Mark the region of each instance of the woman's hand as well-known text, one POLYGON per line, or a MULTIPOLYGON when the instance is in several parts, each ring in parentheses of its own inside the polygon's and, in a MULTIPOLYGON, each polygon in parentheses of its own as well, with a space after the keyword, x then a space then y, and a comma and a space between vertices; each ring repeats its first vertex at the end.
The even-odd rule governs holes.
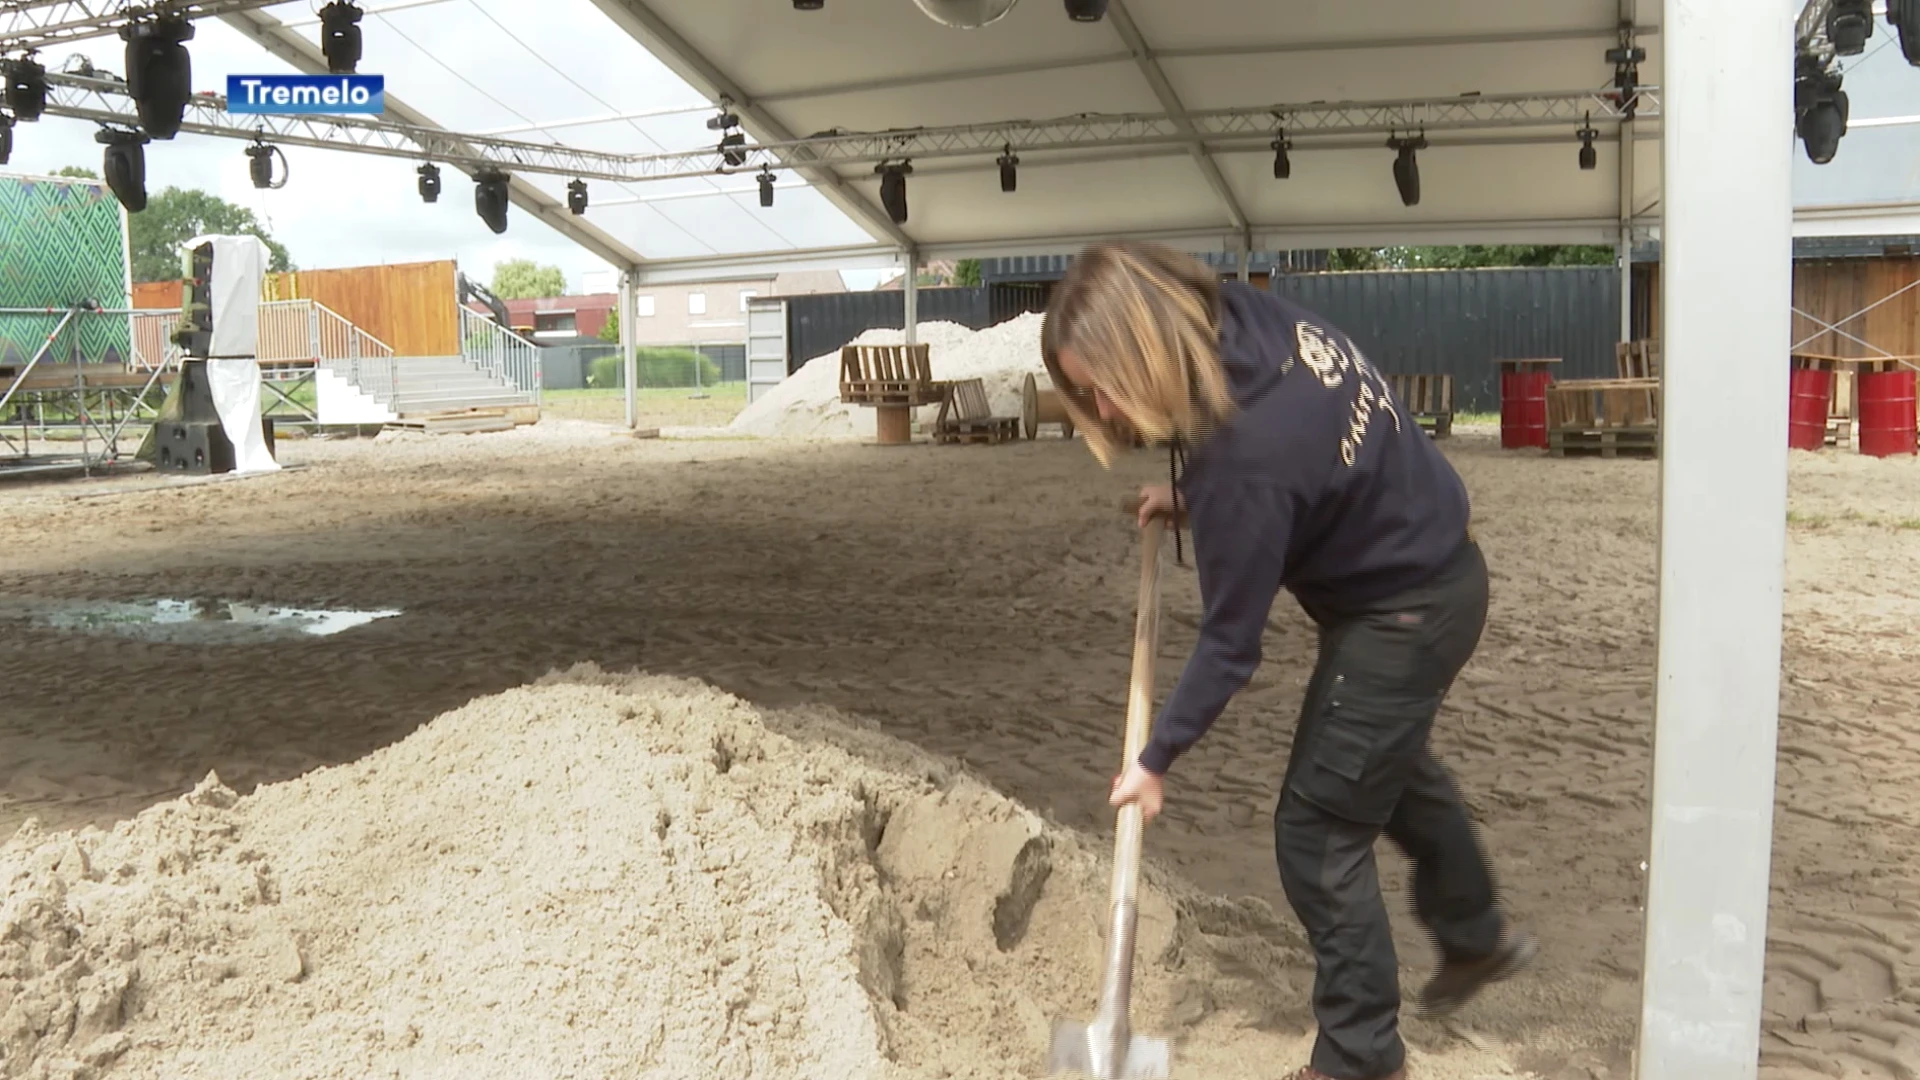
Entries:
POLYGON ((1152 821, 1161 811, 1163 804, 1163 779, 1138 763, 1131 763, 1122 775, 1114 779, 1109 804, 1117 808, 1136 802, 1141 810, 1143 823, 1152 821))
POLYGON ((1140 489, 1139 500, 1136 510, 1138 526, 1145 529, 1155 516, 1172 516, 1174 509, 1174 494, 1170 485, 1146 485, 1140 489))

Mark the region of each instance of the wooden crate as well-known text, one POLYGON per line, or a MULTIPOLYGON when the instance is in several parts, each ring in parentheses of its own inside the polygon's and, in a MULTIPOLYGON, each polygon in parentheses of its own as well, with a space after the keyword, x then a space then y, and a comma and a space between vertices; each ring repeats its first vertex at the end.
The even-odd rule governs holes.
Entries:
POLYGON ((1019 436, 1021 417, 992 416, 983 380, 975 378, 944 383, 945 391, 932 433, 935 442, 946 444, 993 444, 1015 440, 1019 436))
POLYGON ((1659 383, 1656 378, 1627 379, 1569 380, 1554 383, 1546 390, 1548 454, 1555 457, 1593 455, 1609 458, 1620 456, 1651 456, 1657 452, 1659 429, 1659 383))
POLYGON ((874 406, 916 407, 942 402, 945 388, 931 378, 929 345, 846 345, 841 350, 840 399, 844 403, 874 406))
POLYGON ((1618 428, 1657 428, 1659 416, 1659 383, 1657 379, 1591 379, 1555 381, 1547 390, 1547 430, 1592 430, 1618 428))
POLYGON ((1391 374, 1386 377, 1392 397, 1404 414, 1412 418, 1435 439, 1449 437, 1454 413, 1453 376, 1444 374, 1391 374))

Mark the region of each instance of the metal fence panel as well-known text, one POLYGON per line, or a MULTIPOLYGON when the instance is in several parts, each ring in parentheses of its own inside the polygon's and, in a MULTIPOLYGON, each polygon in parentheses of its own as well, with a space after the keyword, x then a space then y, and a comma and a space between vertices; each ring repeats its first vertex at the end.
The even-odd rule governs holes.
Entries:
MULTIPOLYGON (((904 291, 897 290, 833 293, 787 297, 789 374, 816 357, 836 351, 870 328, 904 328, 904 291)), ((918 292, 918 317, 920 322, 949 321, 977 329, 991 324, 986 288, 925 288, 918 292)))
POLYGON ((1536 268, 1357 272, 1277 276, 1269 288, 1318 314, 1350 336, 1376 365, 1386 372, 1450 374, 1454 379, 1456 408, 1465 411, 1498 411, 1500 388, 1495 360, 1559 357, 1559 378, 1609 378, 1615 373, 1613 345, 1619 340, 1619 272, 1615 267, 1536 268))

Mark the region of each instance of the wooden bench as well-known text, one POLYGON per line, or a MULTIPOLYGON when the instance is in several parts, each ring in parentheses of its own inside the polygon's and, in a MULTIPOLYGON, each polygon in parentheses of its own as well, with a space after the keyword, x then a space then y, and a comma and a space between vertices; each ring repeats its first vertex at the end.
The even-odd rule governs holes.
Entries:
POLYGON ((882 444, 903 444, 911 441, 912 409, 944 401, 944 385, 931 378, 930 352, 927 344, 903 345, 848 345, 842 347, 839 387, 841 402, 872 407, 876 410, 876 441, 882 444))
POLYGON ((946 389, 932 432, 935 442, 946 444, 994 444, 1015 440, 1020 434, 1021 416, 992 416, 983 380, 976 378, 943 383, 946 389))
POLYGON ((1394 401, 1404 414, 1412 418, 1435 439, 1450 437, 1454 413, 1453 377, 1445 374, 1388 374, 1386 378, 1394 401))

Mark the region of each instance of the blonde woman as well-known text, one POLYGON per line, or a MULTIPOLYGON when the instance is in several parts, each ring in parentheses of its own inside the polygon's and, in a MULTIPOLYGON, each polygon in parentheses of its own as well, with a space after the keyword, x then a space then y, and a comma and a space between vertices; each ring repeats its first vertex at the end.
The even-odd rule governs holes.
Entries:
POLYGON ((1275 847, 1283 888, 1312 945, 1317 968, 1312 997, 1319 1033, 1309 1062, 1292 1080, 1398 1080, 1405 1075, 1396 956, 1372 853, 1382 831, 1414 862, 1414 908, 1440 949, 1439 968, 1417 997, 1424 1014, 1449 1015, 1491 982, 1512 976, 1531 960, 1536 945, 1500 912, 1491 870, 1452 779, 1428 749, 1441 699, 1478 644, 1487 610, 1488 569, 1468 532, 1468 497, 1461 479, 1346 336, 1287 300, 1219 277, 1195 260, 1156 245, 1116 242, 1094 246, 1076 259, 1051 298, 1043 333, 1044 360, 1075 424, 1104 465, 1120 447, 1141 441, 1169 448, 1170 484, 1140 491, 1139 522, 1167 514, 1190 531, 1203 608, 1197 643, 1140 756, 1113 784, 1113 805, 1137 802, 1148 820, 1162 808, 1164 777, 1179 756, 1201 738, 1260 663, 1262 633, 1275 596, 1285 588, 1319 627, 1319 653, 1295 730, 1275 818, 1275 847))

